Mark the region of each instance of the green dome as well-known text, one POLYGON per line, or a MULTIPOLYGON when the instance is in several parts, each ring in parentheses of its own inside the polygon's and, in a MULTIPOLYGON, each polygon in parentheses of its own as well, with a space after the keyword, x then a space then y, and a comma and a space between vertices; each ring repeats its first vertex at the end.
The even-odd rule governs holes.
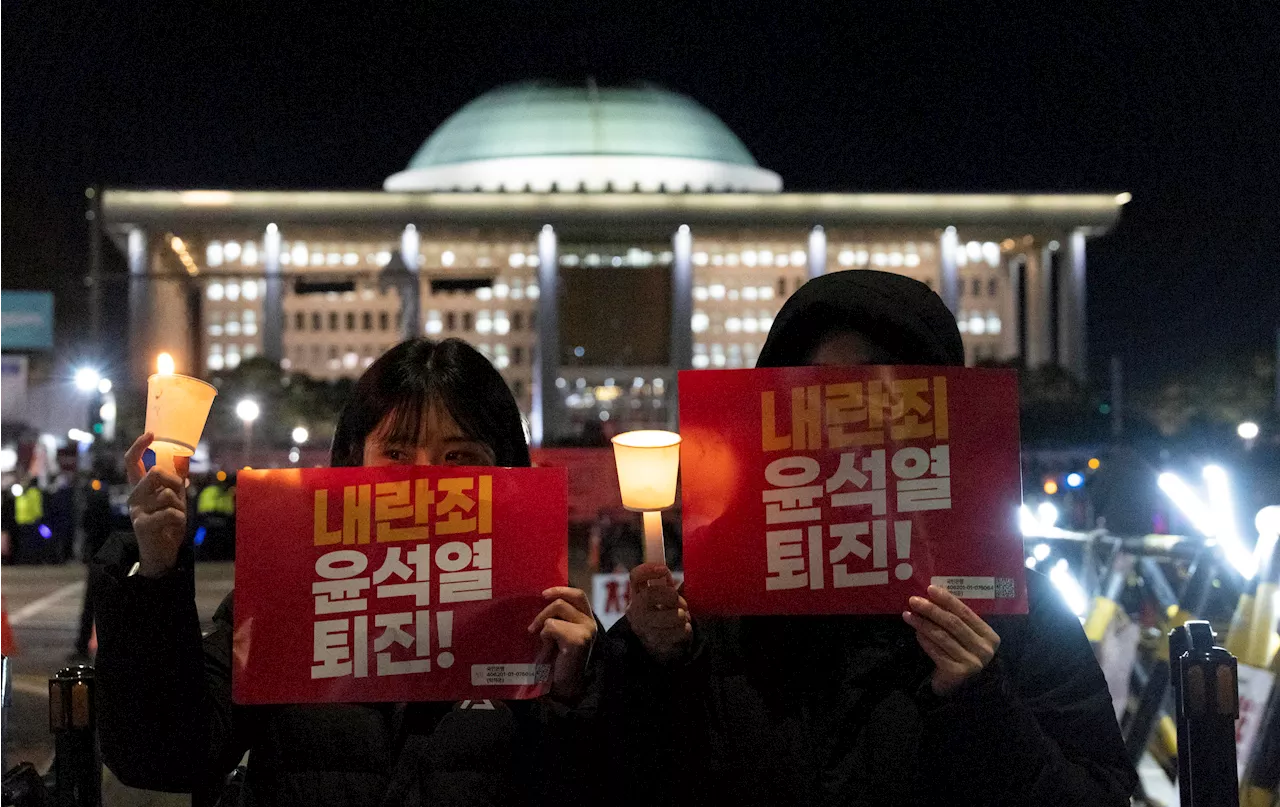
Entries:
POLYGON ((557 86, 533 81, 499 87, 476 98, 446 120, 426 141, 408 165, 412 169, 498 158, 567 155, 657 156, 691 158, 748 166, 757 164, 740 140, 716 116, 688 97, 651 85, 611 88, 557 86))
POLYGON ((779 191, 782 183, 776 173, 760 168, 743 144, 718 117, 688 97, 648 84, 624 87, 572 86, 532 81, 499 87, 475 99, 453 114, 428 138, 404 170, 387 178, 384 188, 396 191, 618 191, 672 192, 779 191))

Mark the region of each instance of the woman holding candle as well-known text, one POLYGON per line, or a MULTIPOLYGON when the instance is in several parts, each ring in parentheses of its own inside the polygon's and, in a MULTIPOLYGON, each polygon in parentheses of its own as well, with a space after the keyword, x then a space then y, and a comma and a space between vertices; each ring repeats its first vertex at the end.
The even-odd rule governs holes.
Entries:
MULTIPOLYGON (((590 738, 582 727, 592 708, 584 697, 590 677, 586 661, 598 628, 586 595, 576 588, 552 588, 543 594, 548 604, 528 627, 555 646, 551 695, 533 702, 491 703, 348 704, 242 707, 231 702, 232 596, 228 595, 203 639, 195 606, 191 550, 185 543, 187 513, 183 474, 143 468, 142 457, 154 436, 146 433, 131 448, 125 460, 134 488, 130 504, 136 542, 115 542, 100 554, 94 581, 99 633, 100 733, 104 761, 124 784, 194 794, 195 804, 211 803, 227 775, 249 751, 247 784, 257 805, 327 805, 541 803, 578 799, 589 780, 582 766, 590 738)), ((404 465, 530 466, 530 457, 518 408, 503 379, 486 359, 463 341, 414 339, 396 346, 365 371, 340 418, 330 456, 333 467, 404 465)))
MULTIPOLYGON (((614 773, 635 803, 655 804, 1030 805, 1126 806, 1137 777, 1125 754, 1106 684, 1079 623, 1043 576, 1028 571, 1030 615, 982 619, 947 591, 930 586, 926 596, 910 598, 900 616, 697 618, 697 602, 685 602, 664 566, 645 564, 632 572, 633 598, 627 616, 610 630, 604 700, 614 758, 626 761, 614 773)), ((813 279, 786 301, 759 357, 758 366, 897 364, 962 366, 965 353, 955 321, 938 296, 922 284, 897 274, 850 270, 813 279)))

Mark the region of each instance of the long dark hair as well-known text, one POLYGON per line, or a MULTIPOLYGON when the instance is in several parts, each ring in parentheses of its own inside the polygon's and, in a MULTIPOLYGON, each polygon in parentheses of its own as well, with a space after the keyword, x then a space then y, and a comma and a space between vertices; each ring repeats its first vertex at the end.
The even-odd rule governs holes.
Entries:
POLYGON ((388 416, 392 416, 389 438, 416 444, 428 409, 436 405, 443 406, 467 436, 489 446, 495 454, 496 465, 504 467, 529 467, 531 460, 519 409, 503 378, 484 356, 464 341, 451 338, 437 343, 424 337, 401 342, 373 363, 358 381, 339 418, 331 450, 331 467, 354 467, 363 465, 364 441, 388 416))

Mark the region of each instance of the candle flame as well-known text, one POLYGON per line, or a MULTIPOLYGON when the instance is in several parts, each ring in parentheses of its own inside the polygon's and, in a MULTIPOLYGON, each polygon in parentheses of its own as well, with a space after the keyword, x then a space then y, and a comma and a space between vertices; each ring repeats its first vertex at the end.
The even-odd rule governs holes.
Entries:
POLYGON ((171 354, 165 352, 158 354, 157 361, 157 370, 160 375, 173 375, 175 372, 175 363, 171 354))

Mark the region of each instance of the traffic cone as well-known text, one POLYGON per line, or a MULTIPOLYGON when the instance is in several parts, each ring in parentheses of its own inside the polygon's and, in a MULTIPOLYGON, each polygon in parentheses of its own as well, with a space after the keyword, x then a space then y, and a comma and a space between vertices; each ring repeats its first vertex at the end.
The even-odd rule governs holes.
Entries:
POLYGON ((7 612, 7 606, 5 606, 2 599, 0 599, 0 654, 7 656, 11 656, 15 655, 19 652, 16 641, 7 612))

